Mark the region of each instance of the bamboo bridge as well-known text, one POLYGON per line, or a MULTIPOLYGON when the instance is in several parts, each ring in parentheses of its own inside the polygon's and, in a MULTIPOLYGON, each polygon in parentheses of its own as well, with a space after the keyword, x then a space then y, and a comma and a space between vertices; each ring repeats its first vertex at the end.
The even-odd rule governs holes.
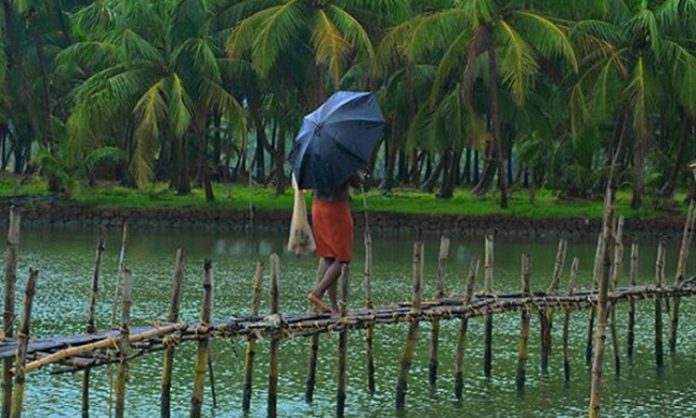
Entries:
MULTIPOLYGON (((352 330, 366 330, 365 349, 369 391, 375 393, 375 370, 373 348, 376 327, 399 323, 408 323, 395 395, 396 410, 405 409, 410 369, 421 323, 430 323, 429 381, 434 386, 438 375, 438 343, 440 321, 459 321, 453 394, 460 400, 463 395, 463 376, 469 319, 482 317, 484 321, 484 374, 490 378, 492 370, 492 319, 494 315, 517 313, 521 317, 516 384, 518 391, 525 387, 531 315, 539 315, 541 331, 541 369, 548 370, 554 314, 562 314, 562 350, 565 380, 570 379, 568 340, 570 312, 588 310, 586 362, 592 365, 591 417, 599 416, 605 340, 614 346, 616 370, 620 369, 615 304, 628 304, 627 356, 633 355, 636 302, 649 301, 655 305, 655 362, 659 368, 663 362, 663 334, 668 334, 668 348, 674 352, 677 342, 680 298, 696 296, 696 278, 687 279, 685 272, 696 216, 696 208, 693 201, 687 214, 674 284, 665 284, 665 248, 659 243, 654 279, 639 282, 637 275, 638 243, 631 243, 627 286, 618 287, 624 257, 623 218, 614 219, 613 194, 607 191, 603 232, 599 235, 593 270, 594 286, 590 289, 577 289, 575 284, 579 263, 575 257, 570 264, 567 287, 561 286, 566 260, 567 241, 560 239, 549 290, 536 292, 530 290, 530 262, 528 254, 521 254, 520 291, 501 293, 494 291, 494 236, 485 236, 485 246, 483 292, 474 292, 481 262, 473 257, 459 293, 447 294, 444 289, 450 240, 443 236, 440 243, 435 298, 427 299, 422 296, 423 264, 423 243, 414 244, 412 301, 375 307, 371 298, 372 242, 368 227, 365 231, 365 297, 361 308, 349 308, 349 283, 351 272, 347 265, 342 269, 339 311, 332 314, 312 313, 282 313, 279 308, 279 256, 271 255, 268 263, 259 262, 253 277, 250 308, 248 315, 213 321, 214 276, 212 261, 206 260, 203 266, 201 320, 183 323, 179 318, 186 254, 182 248, 176 253, 170 309, 167 318, 145 327, 130 327, 132 280, 125 258, 127 228, 124 224, 119 266, 119 284, 113 297, 112 330, 98 331, 94 326, 104 242, 97 243, 85 335, 30 338, 31 311, 39 272, 30 268, 17 329, 14 301, 20 230, 20 209, 11 208, 5 263, 5 299, 0 356, 3 366, 2 395, 2 417, 21 417, 28 374, 50 366, 54 373, 82 373, 82 416, 89 416, 90 370, 99 366, 117 367, 115 386, 115 416, 126 416, 128 362, 163 351, 161 416, 170 417, 172 367, 177 347, 185 343, 196 345, 193 393, 191 398, 190 417, 201 417, 206 376, 213 372, 209 356, 209 344, 212 339, 242 338, 246 341, 243 394, 240 409, 247 413, 253 393, 253 379, 256 344, 266 340, 270 345, 267 415, 277 417, 279 352, 283 339, 305 338, 309 340, 306 398, 310 403, 313 399, 321 333, 338 332, 336 416, 343 417, 347 398, 347 335, 352 330), (270 314, 259 315, 265 276, 270 290, 270 314), (663 331, 662 316, 669 310, 668 332, 663 331), (117 304, 121 312, 118 321, 117 304)), ((320 263, 317 273, 319 278, 326 266, 320 263)))

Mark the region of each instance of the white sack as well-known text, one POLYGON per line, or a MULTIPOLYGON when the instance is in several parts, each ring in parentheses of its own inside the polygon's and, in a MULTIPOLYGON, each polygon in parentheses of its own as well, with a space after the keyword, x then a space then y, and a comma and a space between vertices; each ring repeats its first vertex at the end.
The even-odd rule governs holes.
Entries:
POLYGON ((303 191, 299 190, 293 174, 292 183, 295 194, 288 244, 288 251, 298 255, 305 255, 313 252, 316 248, 311 228, 308 222, 306 204, 303 191))

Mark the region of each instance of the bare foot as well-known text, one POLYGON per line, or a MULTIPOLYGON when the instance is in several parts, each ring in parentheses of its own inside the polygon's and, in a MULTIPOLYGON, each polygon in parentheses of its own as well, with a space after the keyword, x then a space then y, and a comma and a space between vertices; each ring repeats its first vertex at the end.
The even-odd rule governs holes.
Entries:
POLYGON ((307 296, 307 300, 313 304, 319 312, 324 313, 332 313, 332 310, 324 304, 322 300, 310 292, 307 296))

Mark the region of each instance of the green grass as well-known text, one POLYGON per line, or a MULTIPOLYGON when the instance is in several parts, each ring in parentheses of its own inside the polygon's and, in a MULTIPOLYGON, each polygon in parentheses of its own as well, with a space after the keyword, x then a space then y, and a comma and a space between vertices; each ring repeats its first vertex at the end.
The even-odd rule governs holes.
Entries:
MULTIPOLYGON (((559 200, 555 191, 544 190, 538 191, 535 205, 530 205, 526 191, 512 193, 509 210, 500 209, 496 193, 482 199, 476 197, 467 190, 457 190, 452 199, 438 199, 434 195, 415 191, 400 190, 385 194, 373 189, 367 195, 368 211, 409 214, 449 215, 472 216, 501 215, 516 217, 549 218, 558 217, 602 217, 602 202, 598 200, 559 200)), ((291 189, 281 196, 276 196, 273 189, 238 185, 214 184, 216 202, 206 203, 203 189, 194 189, 191 195, 180 196, 170 190, 165 183, 152 185, 141 191, 113 185, 82 189, 73 193, 70 199, 61 200, 63 203, 103 208, 140 208, 145 209, 168 208, 191 208, 237 210, 247 211, 251 200, 256 211, 288 211, 292 209, 293 197, 291 189)), ((4 177, 0 182, 0 196, 11 196, 15 194, 26 194, 43 195, 48 193, 44 182, 37 178, 32 178, 24 184, 17 185, 14 179, 4 177)), ((648 208, 633 211, 630 207, 630 191, 620 191, 617 196, 617 212, 628 217, 654 217, 674 215, 674 212, 666 212, 648 208)), ((353 206, 357 210, 362 210, 362 199, 359 194, 354 194, 353 206)), ((676 198, 684 199, 683 193, 676 198)), ((308 192, 307 201, 312 200, 308 192)))

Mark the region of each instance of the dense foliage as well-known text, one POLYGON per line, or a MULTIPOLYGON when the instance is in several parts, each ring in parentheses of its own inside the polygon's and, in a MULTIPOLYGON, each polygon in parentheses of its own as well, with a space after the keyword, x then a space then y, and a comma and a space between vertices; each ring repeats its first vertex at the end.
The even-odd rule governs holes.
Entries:
POLYGON ((127 186, 141 188, 153 181, 166 181, 181 194, 189 194, 193 183, 204 188, 207 200, 214 200, 213 181, 247 181, 275 186, 281 193, 288 184, 287 152, 303 116, 338 89, 377 91, 388 125, 372 168, 379 188, 416 187, 448 199, 457 186, 471 187, 478 196, 496 191, 504 208, 511 188, 545 188, 557 190, 563 197, 591 197, 604 189, 608 164, 616 157, 622 186, 631 190, 634 209, 644 204, 646 193, 656 205, 673 201, 675 188, 689 184, 688 156, 696 147, 696 0, 287 0, 55 0, 0 0, 0 162, 2 170, 21 175, 40 171, 52 190, 69 192, 83 183, 113 178, 127 186))

